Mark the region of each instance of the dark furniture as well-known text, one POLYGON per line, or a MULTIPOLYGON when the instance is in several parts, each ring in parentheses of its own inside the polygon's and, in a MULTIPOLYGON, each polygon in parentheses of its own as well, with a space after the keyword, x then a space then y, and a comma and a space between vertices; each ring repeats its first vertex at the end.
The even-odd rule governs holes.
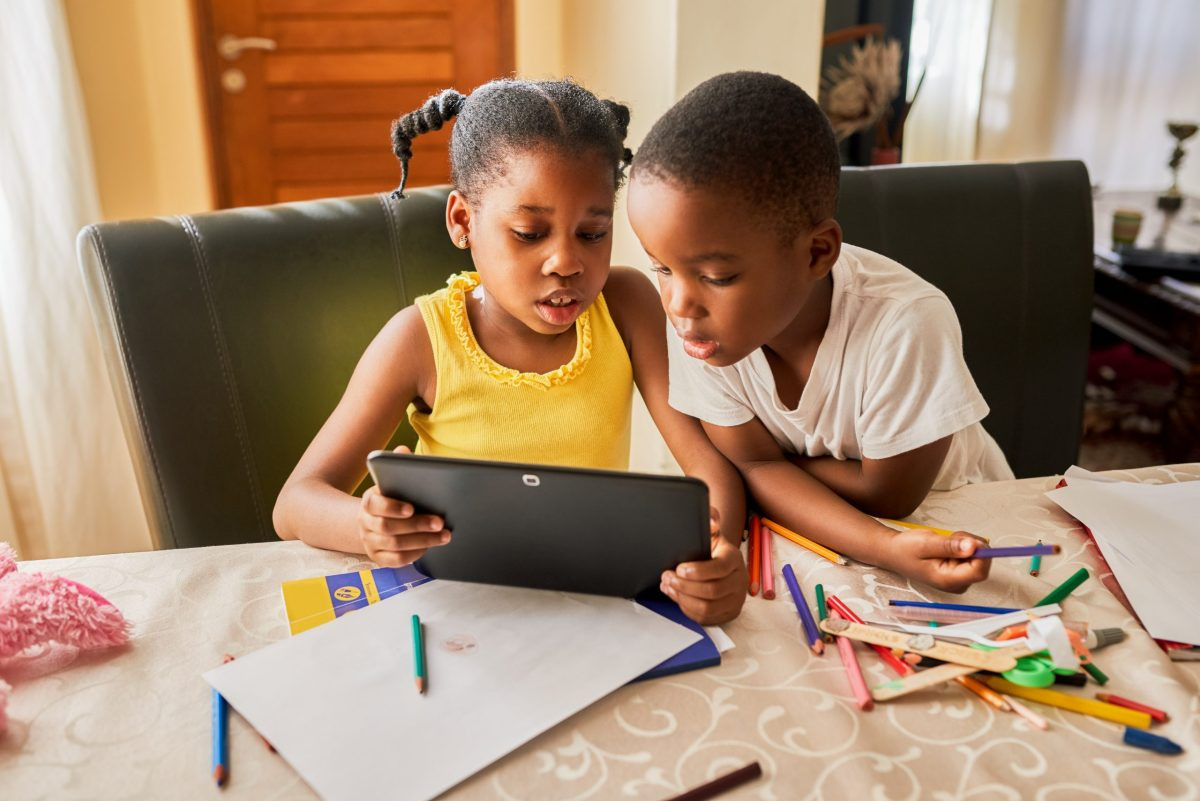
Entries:
MULTIPOLYGON (((445 187, 412 191, 403 203, 376 195, 88 226, 78 237, 79 256, 152 531, 158 547, 182 547, 274 539, 270 513, 279 488, 339 398, 362 351, 390 316, 470 264, 469 253, 454 249, 445 230, 445 187)), ((914 268, 948 293, 962 320, 967 361, 993 411, 986 422, 1020 477, 1064 470, 1077 453, 1091 286, 1091 210, 1086 172, 1078 162, 1041 164, 904 167, 845 171, 841 215, 849 241, 878 250, 914 268)), ((413 442, 404 425, 393 442, 413 442)))

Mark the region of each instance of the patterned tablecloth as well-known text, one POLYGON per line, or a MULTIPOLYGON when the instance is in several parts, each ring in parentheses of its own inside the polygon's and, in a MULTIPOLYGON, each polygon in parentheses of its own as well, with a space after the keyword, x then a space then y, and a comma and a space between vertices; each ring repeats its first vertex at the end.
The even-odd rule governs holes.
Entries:
MULTIPOLYGON (((1126 629, 1129 640, 1097 653, 1097 663, 1112 677, 1108 689, 1169 711, 1172 720, 1156 729, 1186 747, 1183 756, 1165 757, 1122 745, 1119 726, 1034 704, 1050 720, 1050 731, 1037 731, 1016 715, 998 712, 954 684, 913 695, 857 712, 835 649, 818 659, 804 646, 797 614, 781 581, 777 600, 749 599, 741 616, 725 628, 736 644, 721 666, 623 688, 552 729, 445 795, 454 799, 662 799, 752 759, 761 762, 765 778, 724 797, 744 799, 1046 799, 1200 799, 1200 664, 1171 663, 1100 581, 1092 579, 1064 602, 1069 617, 1126 629)), ((210 691, 199 675, 227 653, 244 654, 288 636, 279 588, 281 581, 365 567, 364 559, 283 542, 29 562, 20 569, 58 573, 91 585, 118 605, 136 628, 134 644, 120 653, 80 656, 62 650, 0 665, 0 675, 13 685, 8 735, 0 739, 0 799, 43 799, 312 798, 312 790, 235 715, 231 723, 232 781, 219 795, 210 780, 210 691)), ((1026 559, 996 560, 990 580, 963 597, 970 603, 1027 607, 1081 566, 1097 569, 1097 553, 1075 522, 1042 496, 1057 480, 1041 478, 976 486, 932 495, 911 519, 985 534, 996 545, 1028 544, 1037 539, 1062 545, 1062 556, 1045 559, 1041 576, 1029 577, 1026 559)), ((838 567, 776 538, 776 566, 790 561, 805 588, 820 582, 868 618, 891 599, 949 599, 884 571, 864 566, 838 567)), ((1117 473, 1146 483, 1200 479, 1200 463, 1117 473)), ((870 685, 890 676, 874 654, 859 652, 870 685)), ((403 753, 378 770, 405 772, 403 753)))

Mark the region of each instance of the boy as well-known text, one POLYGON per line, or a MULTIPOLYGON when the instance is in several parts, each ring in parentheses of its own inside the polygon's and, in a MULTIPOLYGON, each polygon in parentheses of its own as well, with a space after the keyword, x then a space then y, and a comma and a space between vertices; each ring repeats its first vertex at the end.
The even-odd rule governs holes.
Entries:
POLYGON ((878 565, 950 592, 960 592, 987 576, 990 560, 970 558, 979 541, 962 531, 947 539, 927 530, 894 531, 868 516, 901 517, 911 514, 931 489, 948 489, 965 483, 1013 478, 1001 451, 979 423, 988 410, 962 359, 960 329, 952 307, 941 292, 899 264, 867 250, 843 244, 835 213, 840 166, 835 137, 822 111, 802 89, 779 76, 739 71, 711 78, 684 97, 655 124, 636 156, 628 201, 629 220, 658 273, 663 304, 669 318, 670 405, 701 420, 713 443, 738 467, 764 514, 857 560, 878 565))

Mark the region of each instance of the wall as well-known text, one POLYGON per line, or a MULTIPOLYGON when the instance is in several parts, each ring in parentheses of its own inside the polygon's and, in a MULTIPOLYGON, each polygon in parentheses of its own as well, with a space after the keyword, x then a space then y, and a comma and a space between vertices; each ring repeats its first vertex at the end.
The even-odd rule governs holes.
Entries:
POLYGON ((189 0, 63 0, 88 120, 103 218, 119 219, 208 210, 214 207, 189 0))

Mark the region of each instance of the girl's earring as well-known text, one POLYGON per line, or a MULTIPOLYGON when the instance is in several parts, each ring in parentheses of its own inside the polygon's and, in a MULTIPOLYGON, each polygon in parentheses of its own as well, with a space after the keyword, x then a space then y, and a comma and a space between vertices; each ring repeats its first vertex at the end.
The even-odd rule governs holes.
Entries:
POLYGON ((467 234, 462 234, 457 241, 457 246, 461 249, 467 249, 469 242, 467 234))

